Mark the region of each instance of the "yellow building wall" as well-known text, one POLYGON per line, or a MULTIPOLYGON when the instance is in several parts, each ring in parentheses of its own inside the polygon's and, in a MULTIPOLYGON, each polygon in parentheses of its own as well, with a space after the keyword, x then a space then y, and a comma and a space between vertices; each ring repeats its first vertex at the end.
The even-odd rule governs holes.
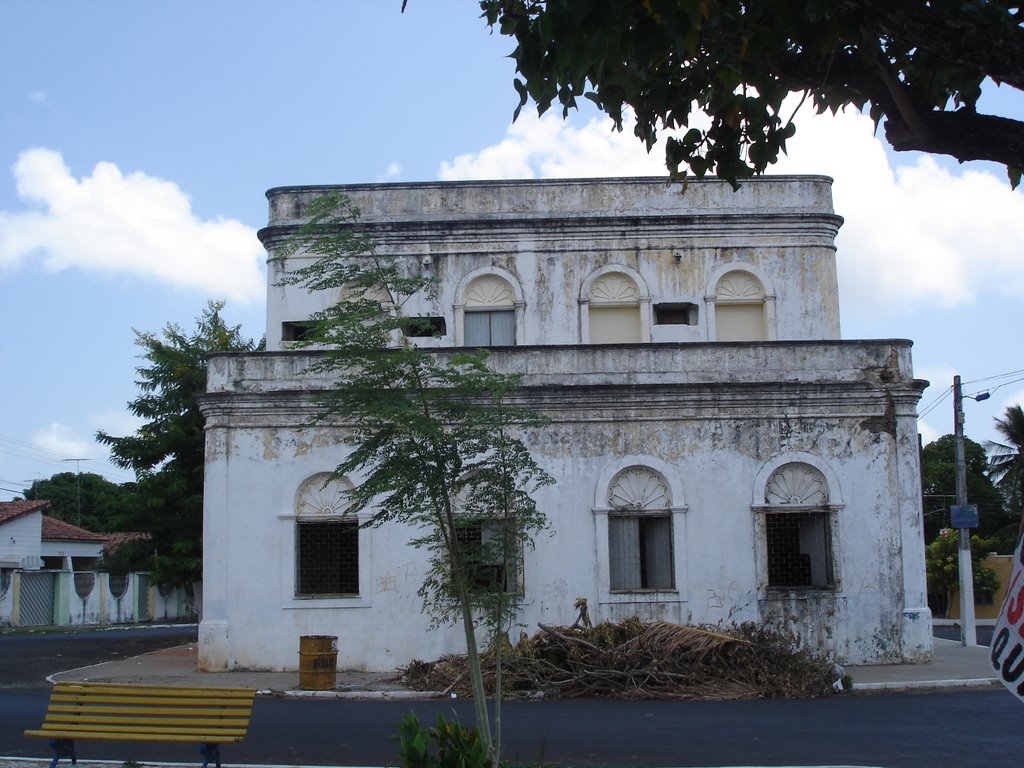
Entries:
MULTIPOLYGON (((994 569, 1000 585, 993 597, 991 604, 977 602, 976 594, 975 613, 976 619, 996 619, 1004 598, 1011 574, 1013 562, 1013 555, 1000 555, 991 553, 982 561, 982 565, 994 569)), ((948 614, 949 619, 960 619, 960 597, 958 591, 952 593, 950 598, 951 602, 948 614)))

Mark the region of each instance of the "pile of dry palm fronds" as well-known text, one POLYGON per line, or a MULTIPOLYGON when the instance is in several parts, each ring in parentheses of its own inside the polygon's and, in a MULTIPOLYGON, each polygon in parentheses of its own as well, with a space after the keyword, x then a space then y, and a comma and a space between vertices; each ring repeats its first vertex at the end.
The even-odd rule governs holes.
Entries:
MULTIPOLYGON (((619 623, 603 623, 594 627, 541 627, 531 638, 524 634, 515 646, 506 646, 502 655, 503 688, 506 696, 536 695, 570 697, 602 696, 628 698, 725 699, 817 696, 831 691, 836 675, 833 665, 799 649, 792 635, 750 623, 722 628, 687 626, 629 619, 619 623)), ((471 694, 465 657, 451 656, 432 662, 413 661, 403 672, 406 684, 416 689, 471 694)), ((492 689, 494 678, 494 649, 483 654, 485 684, 492 689)))

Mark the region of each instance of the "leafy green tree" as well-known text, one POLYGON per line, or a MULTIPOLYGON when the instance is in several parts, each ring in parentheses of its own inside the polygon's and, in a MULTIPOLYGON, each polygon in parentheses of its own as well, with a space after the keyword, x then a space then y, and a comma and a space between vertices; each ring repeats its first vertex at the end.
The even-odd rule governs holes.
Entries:
POLYGON ((1021 405, 1007 407, 1004 418, 995 420, 996 429, 1006 442, 988 442, 991 477, 996 478, 996 483, 1005 493, 1011 511, 1019 518, 1024 508, 1024 412, 1021 405))
MULTIPOLYGON (((975 532, 983 538, 994 537, 997 541, 993 549, 1002 553, 1012 552, 1016 533, 1016 524, 1013 516, 1006 510, 1003 497, 988 475, 988 458, 983 446, 965 437, 964 448, 968 503, 978 505, 979 525, 975 532)), ((946 435, 922 448, 921 459, 923 507, 925 518, 925 542, 935 538, 939 531, 950 524, 949 507, 956 504, 955 435, 946 435)))
MULTIPOLYGON (((925 547, 927 585, 929 593, 945 595, 947 611, 952 603, 951 594, 959 590, 959 532, 951 528, 943 528, 934 540, 925 547)), ((975 595, 993 595, 1000 585, 994 570, 982 564, 982 560, 994 550, 996 543, 995 539, 985 539, 976 535, 971 537, 971 554, 974 589, 975 595)))
POLYGON ((634 133, 651 149, 661 132, 679 132, 665 142, 666 163, 673 176, 688 167, 698 178, 712 172, 732 182, 760 173, 775 161, 795 132, 794 114, 785 113, 783 100, 793 92, 820 113, 850 106, 867 109, 893 148, 949 155, 959 160, 987 160, 1006 165, 1013 187, 1019 183, 1024 165, 1024 122, 976 111, 985 78, 1013 89, 1024 88, 1024 34, 1020 4, 1011 0, 821 0, 801 2, 729 0, 481 0, 480 7, 489 26, 514 39, 519 110, 532 98, 541 114, 557 102, 565 115, 583 97, 597 104, 621 131, 628 107, 635 119, 634 133), (708 127, 691 125, 697 112, 711 120, 708 127))
POLYGON ((139 396, 128 404, 129 411, 146 422, 132 435, 116 437, 100 430, 96 439, 110 448, 113 463, 136 473, 135 493, 137 504, 125 527, 150 534, 151 540, 144 546, 151 554, 152 577, 160 583, 183 585, 202 579, 202 523, 205 426, 196 401, 205 392, 207 359, 213 353, 229 351, 253 351, 258 345, 242 337, 239 326, 227 326, 221 315, 224 303, 211 301, 196 321, 196 329, 188 333, 175 324, 168 324, 161 335, 136 331, 136 343, 142 350, 143 365, 137 368, 139 396))
POLYGON ((26 499, 44 499, 50 501, 47 515, 95 532, 109 532, 122 529, 123 523, 130 518, 133 501, 134 483, 121 485, 114 483, 95 473, 62 472, 45 479, 38 479, 22 492, 26 499))
POLYGON ((335 477, 358 475, 362 482, 347 494, 351 511, 371 510, 370 527, 399 522, 419 531, 413 543, 429 551, 430 569, 419 592, 434 622, 462 622, 480 739, 491 763, 497 768, 501 745, 500 672, 496 682, 493 730, 489 719, 478 647, 477 630, 484 632, 498 659, 518 606, 518 565, 523 550, 547 523, 530 494, 552 481, 534 461, 521 439, 524 432, 545 422, 513 402, 520 377, 495 371, 485 350, 429 351, 418 347, 405 333, 418 333, 424 321, 406 315, 405 308, 414 297, 433 297, 433 280, 420 274, 417 260, 380 256, 370 234, 360 225, 358 212, 348 200, 334 193, 316 200, 307 213, 311 217, 283 251, 284 264, 299 251, 314 256, 311 262, 296 260, 281 282, 342 296, 336 304, 316 315, 300 344, 321 349, 312 370, 329 374, 334 386, 318 399, 318 420, 340 425, 338 439, 352 450, 336 468, 335 477))

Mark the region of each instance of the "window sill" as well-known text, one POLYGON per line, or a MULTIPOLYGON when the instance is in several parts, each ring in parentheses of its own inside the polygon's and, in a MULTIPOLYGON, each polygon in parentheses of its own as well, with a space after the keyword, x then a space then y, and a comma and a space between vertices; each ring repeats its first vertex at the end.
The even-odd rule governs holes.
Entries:
POLYGON ((792 595, 796 595, 804 597, 822 597, 833 596, 839 591, 837 587, 833 586, 817 586, 785 587, 769 586, 766 591, 767 598, 780 598, 792 595))
POLYGON ((671 590, 644 590, 616 591, 603 593, 599 599, 599 604, 626 604, 681 603, 686 602, 677 589, 671 590))
POLYGON ((371 607, 371 601, 369 597, 357 596, 311 596, 309 597, 294 597, 285 599, 282 603, 282 608, 286 610, 291 609, 333 609, 366 608, 371 607))

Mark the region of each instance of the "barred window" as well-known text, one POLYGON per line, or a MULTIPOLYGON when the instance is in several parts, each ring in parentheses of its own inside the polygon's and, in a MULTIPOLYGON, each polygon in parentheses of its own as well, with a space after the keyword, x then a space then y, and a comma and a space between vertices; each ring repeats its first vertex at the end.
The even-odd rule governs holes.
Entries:
POLYGON ((832 587, 832 567, 829 540, 828 513, 820 511, 802 512, 772 512, 766 515, 766 536, 769 587, 832 587))
POLYGON ((300 598, 323 597, 358 597, 360 592, 359 573, 359 523, 356 517, 347 511, 347 492, 353 486, 346 480, 333 479, 329 473, 322 473, 304 480, 298 491, 296 501, 295 542, 295 595, 300 598))
POLYGON ((456 533, 469 581, 470 588, 478 591, 514 593, 520 593, 519 576, 519 559, 515 553, 506 553, 502 540, 502 527, 499 520, 462 520, 457 523, 456 533))
POLYGON ((768 584, 769 588, 831 588, 835 584, 831 539, 830 514, 827 483, 821 472, 808 464, 793 462, 780 467, 768 480, 765 491, 764 526, 768 584))
POLYGON ((357 520, 341 519, 323 521, 303 520, 297 521, 297 558, 296 597, 355 596, 359 594, 358 542, 359 527, 357 520))

